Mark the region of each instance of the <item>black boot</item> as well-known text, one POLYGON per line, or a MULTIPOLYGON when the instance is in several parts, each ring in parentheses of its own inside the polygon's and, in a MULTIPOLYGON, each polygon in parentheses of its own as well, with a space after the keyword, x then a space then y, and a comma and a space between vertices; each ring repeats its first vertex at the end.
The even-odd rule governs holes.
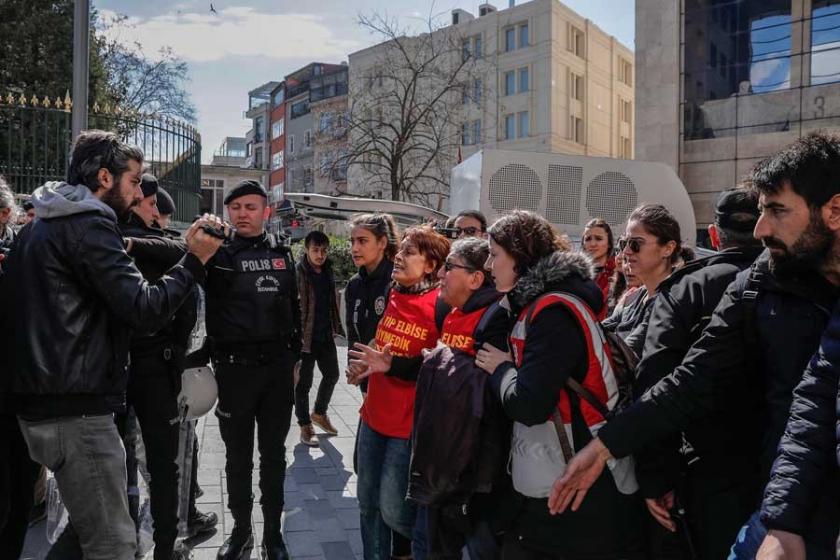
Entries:
POLYGON ((249 516, 246 525, 235 521, 235 524, 231 535, 220 548, 217 555, 217 560, 246 560, 250 558, 250 553, 253 548, 254 540, 251 528, 249 516))
POLYGON ((289 560, 289 554, 282 535, 281 528, 281 517, 280 513, 274 514, 264 511, 264 530, 262 543, 260 553, 261 560, 289 560))

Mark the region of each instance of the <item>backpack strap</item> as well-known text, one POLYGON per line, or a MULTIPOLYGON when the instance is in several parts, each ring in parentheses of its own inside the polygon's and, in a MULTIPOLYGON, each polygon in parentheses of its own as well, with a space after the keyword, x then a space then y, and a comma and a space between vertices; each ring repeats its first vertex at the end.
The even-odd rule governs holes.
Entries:
POLYGON ((754 356, 758 354, 758 350, 759 344, 757 326, 757 313, 759 290, 762 273, 753 267, 748 276, 744 289, 741 294, 741 303, 743 311, 744 321, 744 326, 742 330, 746 344, 746 350, 750 356, 754 356))

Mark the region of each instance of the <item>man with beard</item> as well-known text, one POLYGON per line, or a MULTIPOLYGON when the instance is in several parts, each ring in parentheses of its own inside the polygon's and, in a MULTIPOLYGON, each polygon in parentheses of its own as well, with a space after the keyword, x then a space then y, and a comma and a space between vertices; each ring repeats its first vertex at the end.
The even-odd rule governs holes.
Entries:
POLYGON ((125 452, 112 416, 125 410, 130 332, 158 332, 192 292, 194 285, 205 280, 204 266, 222 242, 199 229, 202 225, 221 226, 221 222, 212 217, 196 222, 186 234, 188 253, 160 279, 153 283, 146 282, 125 251, 116 220, 140 200, 143 152, 122 142, 116 134, 99 131, 85 131, 75 140, 65 183, 48 183, 33 194, 38 219, 24 228, 16 240, 8 262, 4 291, 16 324, 11 336, 9 358, 4 364, 10 386, 9 404, 14 408, 31 457, 53 471, 64 502, 75 527, 86 559, 133 560, 137 542, 127 503, 125 452))
MULTIPOLYGON (((762 488, 767 481, 789 414, 793 392, 818 344, 839 294, 840 278, 840 138, 814 132, 756 165, 749 177, 759 195, 760 216, 753 233, 767 248, 750 269, 742 271, 728 289, 699 340, 691 347, 681 365, 646 392, 640 400, 606 425, 592 442, 572 459, 564 475, 555 483, 548 505, 553 513, 562 512, 571 503, 576 510, 609 458, 635 454, 653 441, 674 434, 707 417, 725 417, 742 436, 743 452, 738 461, 755 460, 762 488)), ((837 485, 825 486, 803 536, 809 559, 835 558, 835 545, 840 517, 837 485)), ((754 514, 739 535, 730 558, 753 558, 767 529, 754 514)), ((756 495, 751 508, 758 508, 760 495, 756 495)))

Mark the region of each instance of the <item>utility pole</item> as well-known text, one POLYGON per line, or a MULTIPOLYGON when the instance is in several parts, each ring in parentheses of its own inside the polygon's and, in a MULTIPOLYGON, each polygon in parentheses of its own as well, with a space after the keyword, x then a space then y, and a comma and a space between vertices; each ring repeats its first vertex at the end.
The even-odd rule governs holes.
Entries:
POLYGON ((87 128, 88 112, 89 60, 90 28, 90 0, 75 0, 74 12, 73 55, 73 86, 71 123, 73 141, 81 131, 87 128))

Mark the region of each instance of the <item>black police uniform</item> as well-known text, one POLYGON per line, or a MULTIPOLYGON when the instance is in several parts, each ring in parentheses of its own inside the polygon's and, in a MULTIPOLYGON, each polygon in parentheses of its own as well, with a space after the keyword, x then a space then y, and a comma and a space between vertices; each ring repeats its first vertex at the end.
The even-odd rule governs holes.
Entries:
POLYGON ((294 398, 293 370, 300 353, 301 339, 300 316, 293 258, 290 250, 271 235, 263 233, 255 238, 238 237, 222 246, 207 266, 207 330, 213 346, 213 359, 219 391, 219 399, 216 411, 226 449, 226 469, 229 506, 235 521, 233 534, 220 551, 219 558, 238 558, 240 553, 252 546, 251 525, 254 426, 256 422, 260 455, 260 486, 264 525, 263 547, 270 549, 269 557, 279 558, 285 555, 281 532, 281 515, 284 503, 285 441, 290 425, 294 398))
MULTIPOLYGON (((197 294, 192 294, 179 309, 165 329, 154 333, 135 333, 131 339, 129 380, 127 390, 127 404, 133 408, 140 426, 146 451, 146 463, 150 478, 150 508, 154 523, 155 559, 169 559, 178 533, 178 485, 179 477, 177 463, 179 433, 177 397, 180 391, 180 378, 188 339, 196 320, 197 294)), ((170 250, 156 250, 146 254, 134 255, 136 265, 147 281, 156 281, 183 256, 187 245, 171 239, 175 247, 170 250)), ((128 222, 121 227, 124 236, 148 239, 163 239, 167 236, 162 230, 147 227, 133 213, 128 222)))

